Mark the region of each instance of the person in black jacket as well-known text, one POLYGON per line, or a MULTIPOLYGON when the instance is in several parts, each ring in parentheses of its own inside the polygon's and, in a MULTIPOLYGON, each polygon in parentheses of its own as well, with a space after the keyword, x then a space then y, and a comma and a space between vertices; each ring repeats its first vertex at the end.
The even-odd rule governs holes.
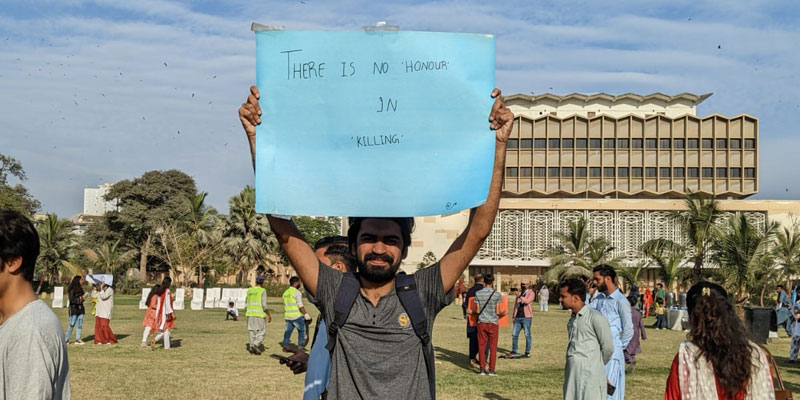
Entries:
POLYGON ((79 275, 76 275, 72 280, 68 287, 69 309, 69 322, 65 337, 65 343, 69 344, 69 340, 73 327, 75 327, 76 333, 76 339, 75 344, 82 345, 85 344, 81 339, 82 324, 85 312, 84 307, 84 302, 86 294, 82 286, 84 282, 83 278, 79 275))

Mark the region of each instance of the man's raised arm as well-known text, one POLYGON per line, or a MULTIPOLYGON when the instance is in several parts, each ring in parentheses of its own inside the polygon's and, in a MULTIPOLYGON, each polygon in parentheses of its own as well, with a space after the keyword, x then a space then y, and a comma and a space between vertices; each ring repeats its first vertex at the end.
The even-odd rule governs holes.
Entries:
MULTIPOLYGON (((309 293, 316 295, 318 272, 318 261, 313 252, 295 225, 293 221, 269 215, 268 219, 272 230, 276 236, 282 248, 287 255, 290 262, 305 285, 309 293)), ((256 86, 251 86, 249 95, 246 102, 242 104, 238 111, 239 117, 249 141, 253 166, 255 170, 255 144, 256 126, 261 123, 261 109, 257 99, 261 96, 256 86)))
POLYGON ((505 161, 507 143, 513 123, 514 115, 502 102, 500 90, 494 89, 491 95, 495 100, 489 116, 490 128, 496 131, 495 154, 492 176, 487 200, 484 204, 471 210, 469 221, 464 231, 454 242, 440 261, 443 286, 445 293, 450 290, 468 265, 490 233, 499 205, 505 161))

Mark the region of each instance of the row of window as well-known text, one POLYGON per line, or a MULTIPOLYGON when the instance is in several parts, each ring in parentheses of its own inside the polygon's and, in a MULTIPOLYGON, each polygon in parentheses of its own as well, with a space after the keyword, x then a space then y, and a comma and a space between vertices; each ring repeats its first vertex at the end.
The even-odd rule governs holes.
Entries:
POLYGON ((707 178, 742 178, 742 171, 745 178, 756 178, 755 168, 745 168, 733 167, 729 168, 721 167, 716 168, 708 167, 671 167, 563 167, 506 167, 506 177, 549 177, 553 178, 562 177, 587 177, 598 178, 602 176, 608 178, 618 177, 623 178, 632 177, 637 178, 642 177, 653 178, 657 177, 666 178, 674 177, 679 178, 696 178, 700 177, 707 178))
POLYGON ((548 139, 542 138, 528 139, 508 139, 508 149, 515 149, 519 148, 526 149, 534 148, 539 149, 570 149, 574 148, 583 149, 587 148, 598 149, 612 149, 616 148, 625 149, 631 148, 636 149, 646 148, 651 149, 682 149, 686 148, 697 149, 701 146, 705 149, 741 149, 743 144, 745 149, 755 149, 755 139, 717 139, 705 138, 701 139, 695 138, 686 139, 680 138, 673 139, 667 138, 658 139, 654 138, 616 138, 608 138, 604 139, 598 138, 562 138, 552 138, 548 139))

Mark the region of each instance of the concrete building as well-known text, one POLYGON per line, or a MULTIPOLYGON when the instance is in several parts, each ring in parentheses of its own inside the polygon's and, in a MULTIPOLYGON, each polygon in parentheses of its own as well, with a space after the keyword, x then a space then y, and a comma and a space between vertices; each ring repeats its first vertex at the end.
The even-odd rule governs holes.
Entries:
POLYGON ((117 209, 117 205, 116 201, 106 201, 104 197, 109 191, 112 185, 109 183, 104 183, 95 188, 84 188, 83 215, 90 216, 101 216, 109 211, 113 211, 117 209))
MULTIPOLYGON (((554 233, 565 231, 569 222, 584 218, 593 237, 603 236, 615 247, 614 255, 631 262, 641 259, 638 248, 645 241, 657 238, 680 239, 680 229, 669 216, 670 211, 682 209, 682 197, 689 191, 713 194, 719 199, 724 212, 720 224, 739 211, 763 227, 769 219, 791 225, 800 211, 800 201, 746 200, 758 191, 758 118, 745 114, 729 117, 716 114, 700 117, 696 115, 697 106, 711 95, 680 94, 672 97, 658 93, 644 96, 632 94, 615 96, 606 94, 557 96, 548 94, 538 96, 514 95, 505 98, 506 105, 517 115, 509 143, 502 199, 492 233, 470 266, 470 272, 493 272, 504 282, 538 279, 550 265, 544 252, 557 243, 554 233)), ((427 251, 432 251, 438 259, 467 223, 468 210, 453 215, 419 218, 405 269, 414 269, 427 251)), ((651 285, 658 277, 654 268, 645 274, 651 285)))

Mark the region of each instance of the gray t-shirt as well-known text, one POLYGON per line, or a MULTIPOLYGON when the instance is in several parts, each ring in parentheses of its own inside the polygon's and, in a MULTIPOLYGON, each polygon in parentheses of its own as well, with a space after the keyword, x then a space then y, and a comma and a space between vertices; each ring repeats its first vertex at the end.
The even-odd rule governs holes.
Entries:
MULTIPOLYGON (((376 308, 362 295, 357 296, 345 325, 339 329, 333 354, 330 380, 327 399, 430 399, 430 394, 422 343, 415 334, 409 318, 393 287, 390 293, 380 299, 376 308)), ((439 263, 414 273, 415 279, 422 306, 427 318, 429 335, 432 335, 434 320, 439 311, 453 301, 453 291, 444 292, 439 263)), ((334 304, 343 276, 340 272, 320 262, 316 296, 308 296, 322 311, 327 321, 334 321, 334 304)))
POLYGON ((496 306, 502 299, 502 294, 489 287, 485 287, 475 294, 475 300, 478 305, 478 309, 479 313, 483 308, 483 312, 478 317, 478 323, 487 323, 498 324, 498 316, 496 312, 496 306))
POLYGON ((0 399, 70 399, 69 366, 66 346, 63 338, 64 334, 58 319, 51 309, 42 300, 35 300, 10 317, 0 325, 0 399))

